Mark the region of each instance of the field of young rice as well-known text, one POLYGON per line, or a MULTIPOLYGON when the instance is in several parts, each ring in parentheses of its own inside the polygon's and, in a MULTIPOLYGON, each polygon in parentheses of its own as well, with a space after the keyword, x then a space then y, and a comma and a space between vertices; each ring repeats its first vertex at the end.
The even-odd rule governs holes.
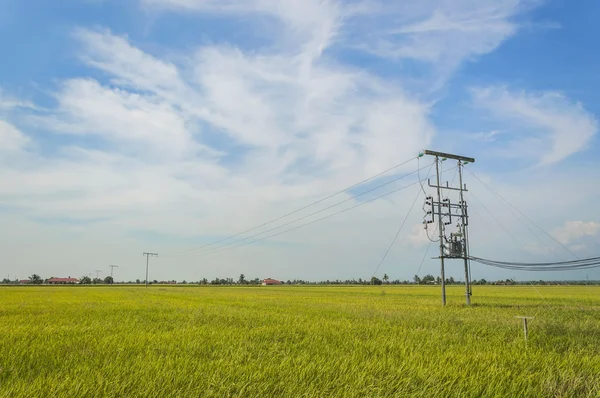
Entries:
POLYGON ((441 308, 438 287, 398 286, 328 287, 281 286, 277 287, 116 287, 45 287, 0 287, 0 397, 373 397, 568 397, 600 397, 600 287, 474 286, 473 307, 465 307, 462 287, 449 287, 448 306, 441 308), (520 315, 533 316, 526 346, 520 315))

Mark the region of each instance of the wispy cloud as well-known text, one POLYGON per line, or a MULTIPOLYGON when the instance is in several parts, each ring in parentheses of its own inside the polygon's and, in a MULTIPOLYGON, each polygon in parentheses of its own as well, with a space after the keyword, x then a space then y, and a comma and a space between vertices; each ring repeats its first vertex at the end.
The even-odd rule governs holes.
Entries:
POLYGON ((496 48, 501 42, 515 33, 518 26, 509 19, 519 12, 518 2, 512 1, 490 2, 478 2, 476 6, 471 2, 458 1, 423 11, 424 18, 389 31, 387 44, 390 51, 388 55, 434 62, 450 62, 454 66, 467 57, 489 52, 496 48))
POLYGON ((470 0, 446 1, 431 0, 416 2, 355 1, 312 0, 299 2, 292 0, 215 1, 210 0, 141 0, 147 7, 163 10, 227 14, 244 18, 250 14, 266 15, 288 28, 279 40, 292 37, 303 46, 306 59, 314 59, 329 47, 355 50, 378 56, 389 61, 415 60, 431 70, 424 80, 430 82, 431 89, 439 89, 462 62, 492 51, 517 32, 520 26, 515 19, 528 10, 540 4, 540 0, 486 0, 475 2, 470 0))
MULTIPOLYGON (((393 156, 391 152, 373 166, 374 153, 381 154, 382 142, 387 140, 386 148, 391 143, 403 141, 407 152, 414 151, 431 138, 432 130, 427 121, 428 105, 420 103, 393 85, 386 85, 376 77, 323 60, 313 60, 307 66, 302 57, 289 57, 284 53, 247 54, 238 49, 220 46, 203 47, 190 59, 191 69, 181 72, 174 66, 142 53, 124 40, 107 32, 94 32, 79 30, 79 37, 84 41, 86 52, 83 58, 91 65, 111 74, 113 83, 123 87, 149 92, 158 99, 179 109, 178 115, 188 123, 200 122, 199 133, 205 132, 204 144, 209 145, 211 132, 215 134, 226 134, 232 139, 255 150, 285 153, 277 163, 290 165, 302 159, 330 163, 333 168, 352 163, 363 156, 372 170, 393 156), (162 80, 153 78, 164 69, 162 80), (112 43, 114 50, 107 48, 105 43, 112 43), (183 75, 192 77, 185 81, 183 75)), ((129 95, 128 99, 153 100, 129 95)))
POLYGON ((598 124, 596 118, 584 109, 582 105, 574 102, 558 92, 538 92, 530 93, 523 91, 512 91, 502 86, 490 86, 472 90, 475 105, 484 108, 497 117, 506 121, 519 123, 518 128, 514 125, 513 131, 519 131, 513 134, 510 148, 515 151, 520 151, 522 155, 526 154, 539 159, 540 165, 546 165, 558 162, 576 153, 585 149, 598 130, 598 124))
POLYGON ((482 142, 493 142, 497 140, 497 136, 501 134, 501 132, 499 131, 493 130, 495 131, 485 132, 481 132, 469 135, 469 138, 472 139, 482 142))
MULTIPOLYGON (((141 2, 148 7, 164 10, 219 14, 245 17, 252 16, 263 16, 271 18, 270 22, 278 24, 280 34, 276 36, 279 42, 298 46, 302 49, 307 60, 318 58, 321 54, 332 42, 337 35, 340 27, 343 22, 344 10, 339 2, 330 0, 308 0, 300 2, 293 0, 249 0, 245 1, 227 0, 142 0, 141 2)), ((259 19, 257 26, 265 22, 259 19)))
POLYGON ((15 108, 28 108, 32 109, 35 108, 34 104, 29 101, 24 100, 15 98, 3 92, 2 88, 0 86, 0 112, 5 111, 11 110, 15 108))

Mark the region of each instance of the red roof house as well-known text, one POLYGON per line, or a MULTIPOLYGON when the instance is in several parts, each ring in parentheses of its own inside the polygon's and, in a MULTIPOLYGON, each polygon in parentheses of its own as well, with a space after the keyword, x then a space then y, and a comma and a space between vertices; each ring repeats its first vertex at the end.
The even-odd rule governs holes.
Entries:
POLYGON ((69 278, 52 278, 48 279, 47 283, 50 284, 74 284, 79 283, 79 279, 75 278, 67 277, 69 278))
POLYGON ((281 283, 281 281, 270 278, 267 278, 263 280, 262 285, 280 285, 281 283))

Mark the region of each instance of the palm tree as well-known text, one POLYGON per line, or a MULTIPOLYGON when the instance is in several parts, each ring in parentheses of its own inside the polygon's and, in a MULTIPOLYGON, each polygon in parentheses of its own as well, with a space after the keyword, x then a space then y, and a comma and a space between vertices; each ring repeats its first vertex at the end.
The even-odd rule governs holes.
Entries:
POLYGON ((387 283, 388 283, 389 279, 389 276, 386 274, 384 274, 383 279, 384 282, 387 283))

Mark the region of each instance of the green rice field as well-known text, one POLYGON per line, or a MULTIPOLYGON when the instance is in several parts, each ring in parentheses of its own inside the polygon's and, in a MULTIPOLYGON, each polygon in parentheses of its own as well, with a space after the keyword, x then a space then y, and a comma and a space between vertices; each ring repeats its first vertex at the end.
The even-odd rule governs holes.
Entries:
POLYGON ((464 306, 463 287, 453 286, 448 289, 448 306, 442 309, 438 286, 282 286, 248 287, 152 286, 147 289, 135 286, 71 287, 28 286, 0 288, 0 397, 600 397, 600 286, 474 286, 473 307, 464 306), (526 345, 521 321, 514 316, 534 316, 529 325, 529 338, 526 345))

